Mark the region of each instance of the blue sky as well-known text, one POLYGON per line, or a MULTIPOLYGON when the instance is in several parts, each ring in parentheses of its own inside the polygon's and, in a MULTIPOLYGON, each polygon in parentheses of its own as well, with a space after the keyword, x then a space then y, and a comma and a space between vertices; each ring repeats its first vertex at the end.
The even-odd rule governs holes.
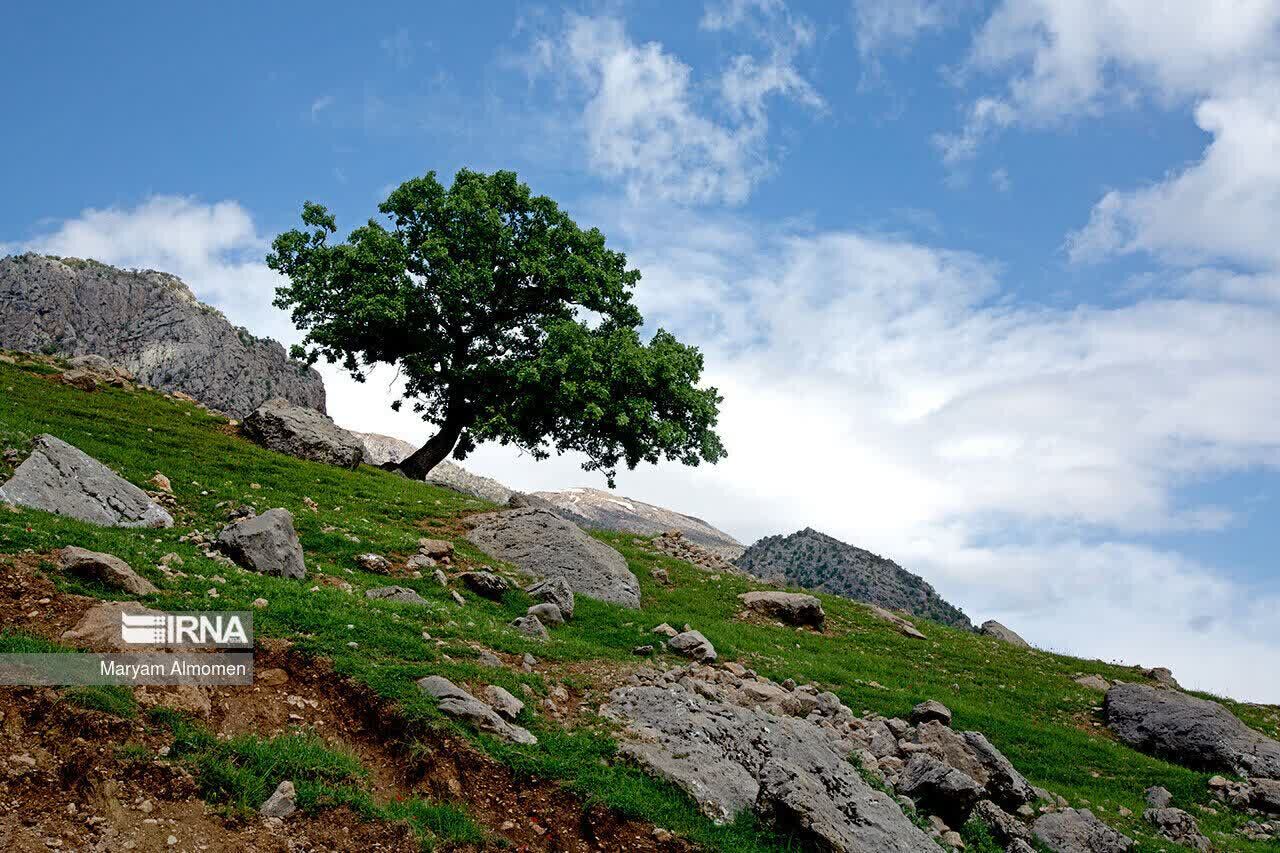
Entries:
MULTIPOLYGON (((276 281, 261 261, 270 237, 294 224, 303 199, 325 202, 347 229, 370 217, 390 186, 428 170, 508 168, 608 235, 646 275, 636 297, 649 318, 705 349, 709 375, 727 394, 723 431, 731 457, 715 469, 651 468, 622 476, 619 491, 704 516, 746 540, 811 525, 894 558, 927 577, 977 619, 999 618, 1045 647, 1172 668, 1191 685, 1280 702, 1280 672, 1257 664, 1278 654, 1277 470, 1280 465, 1280 169, 1280 0, 1243 3, 1139 0, 983 2, 856 0, 838 3, 709 0, 705 3, 381 4, 375 14, 313 2, 174 9, 170 3, 83 7, 49 3, 9 8, 0 70, 8 81, 1 159, 0 250, 37 250, 173 271, 238 324, 291 341, 298 335, 269 301, 276 281)), ((431 427, 386 409, 389 378, 361 387, 329 372, 330 410, 342 424, 423 440, 431 427)), ((598 485, 568 457, 539 464, 497 448, 481 448, 471 466, 523 488, 598 485)))

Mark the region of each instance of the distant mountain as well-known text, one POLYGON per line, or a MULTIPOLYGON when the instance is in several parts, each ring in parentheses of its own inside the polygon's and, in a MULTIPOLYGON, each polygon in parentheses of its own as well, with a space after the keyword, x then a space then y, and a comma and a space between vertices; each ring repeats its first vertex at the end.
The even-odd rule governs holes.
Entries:
POLYGON ((183 391, 210 407, 236 417, 245 417, 270 398, 282 397, 299 406, 325 411, 325 388, 317 371, 289 358, 281 343, 255 336, 231 324, 219 311, 198 301, 187 285, 175 276, 162 272, 119 269, 96 261, 28 254, 0 258, 0 348, 73 356, 97 354, 134 372, 139 382, 168 391, 183 391))
POLYGON ((745 551, 735 562, 740 568, 762 579, 780 581, 898 610, 960 628, 973 629, 970 620, 963 612, 940 597, 929 583, 890 560, 807 527, 789 536, 778 535, 762 538, 745 551))
POLYGON ((582 527, 618 531, 646 535, 654 535, 671 530, 680 530, 687 539, 704 547, 729 560, 733 560, 743 553, 745 547, 731 536, 701 519, 602 490, 582 487, 559 491, 536 492, 533 496, 548 502, 557 513, 573 521, 582 527))

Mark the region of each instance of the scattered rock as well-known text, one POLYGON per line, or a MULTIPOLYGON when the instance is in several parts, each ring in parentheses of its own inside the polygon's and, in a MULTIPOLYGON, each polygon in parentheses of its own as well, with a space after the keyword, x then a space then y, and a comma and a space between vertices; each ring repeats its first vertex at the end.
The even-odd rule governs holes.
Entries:
POLYGON ((902 635, 915 639, 927 639, 926 635, 921 632, 908 620, 877 605, 867 605, 871 612, 879 618, 894 625, 902 635))
POLYGON ((991 800, 980 800, 973 809, 973 814, 987 825, 994 838, 1008 848, 1016 841, 1020 840, 1029 845, 1032 840, 1032 833, 1029 827, 1015 817, 1007 813, 991 800))
POLYGON ((737 596, 747 608, 790 625, 810 626, 820 631, 824 628, 825 615, 821 603, 815 596, 805 594, 775 591, 753 591, 737 596))
POLYGON ((711 662, 716 660, 717 654, 709 640, 698 631, 690 630, 672 636, 667 644, 668 648, 677 653, 700 662, 711 662))
POLYGON ((1133 840, 1112 829, 1098 819, 1087 809, 1065 808, 1043 814, 1033 822, 1034 836, 1054 853, 1125 853, 1134 846, 1133 840))
POLYGON ((651 644, 644 644, 633 648, 632 653, 637 656, 651 656, 655 651, 655 647, 651 644))
POLYGON ((1074 682, 1091 690, 1106 691, 1110 689, 1111 683, 1106 679, 1100 676, 1092 674, 1075 677, 1074 682))
POLYGON ((553 604, 557 606, 563 618, 567 620, 572 618, 574 609, 574 593, 568 582, 563 577, 554 577, 534 584, 526 588, 527 594, 536 601, 553 604))
POLYGON ((406 570, 421 572, 432 569, 437 565, 435 559, 426 555, 420 554, 416 554, 409 557, 406 563, 406 570))
POLYGON ((172 494, 172 486, 170 480, 163 473, 157 472, 147 481, 160 491, 167 493, 172 494))
POLYGON ((527 615, 539 619, 542 624, 550 627, 554 627, 563 624, 565 620, 559 608, 556 604, 549 602, 545 602, 528 607, 527 615))
POLYGON ((1030 644, 1020 637, 1017 633, 995 620, 988 620, 980 626, 978 633, 988 636, 1018 647, 1030 648, 1030 644))
POLYGON ((1242 776, 1280 779, 1280 741, 1273 740, 1248 727, 1222 705, 1174 690, 1126 683, 1113 686, 1106 695, 1104 707, 1108 725, 1122 741, 1138 749, 1196 769, 1229 771, 1242 776))
POLYGON ((138 651, 159 649, 161 645, 127 644, 123 641, 121 613, 142 616, 161 616, 161 611, 152 610, 135 601, 99 603, 90 608, 73 628, 63 633, 62 639, 76 646, 99 651, 112 651, 127 650, 138 651))
POLYGON ((374 553, 359 554, 355 558, 355 562, 360 569, 367 572, 381 574, 386 574, 390 573, 392 566, 391 562, 385 557, 374 553))
POLYGON ((474 473, 459 465, 448 460, 439 462, 427 475, 425 481, 430 484, 450 489, 465 495, 498 504, 506 504, 511 497, 513 491, 497 481, 474 473))
POLYGON ((217 546, 241 567, 263 574, 295 579, 305 579, 306 573, 302 549, 294 527, 292 515, 286 509, 274 508, 256 516, 241 518, 228 525, 217 536, 217 546))
POLYGON ((60 550, 58 554, 61 568, 64 572, 99 582, 107 586, 141 596, 157 593, 158 589, 149 581, 138 574, 124 561, 114 555, 90 551, 74 546, 67 546, 60 550))
POLYGON ((1170 669, 1165 667, 1155 667, 1142 670, 1144 676, 1153 680, 1162 686, 1171 687, 1177 689, 1181 689, 1179 684, 1174 677, 1170 669))
POLYGON ((536 615, 527 615, 518 618, 509 623, 511 627, 515 628, 522 633, 535 639, 546 641, 550 639, 549 633, 546 628, 536 615))
POLYGON ((97 460, 52 435, 42 434, 33 439, 33 451, 14 472, 12 478, 0 487, 0 503, 9 502, 103 526, 156 528, 173 526, 173 517, 152 500, 143 490, 123 479, 97 460))
POLYGON ((1152 786, 1145 790, 1145 799, 1148 805, 1156 809, 1161 809, 1169 807, 1172 802, 1172 794, 1166 788, 1159 786, 1152 786))
POLYGON ((487 571, 472 571, 463 573, 458 577, 468 589, 482 597, 497 601, 501 601, 506 592, 511 588, 511 584, 502 577, 487 571))
POLYGON ((412 589, 401 586, 390 586, 368 589, 365 594, 368 599, 380 600, 419 605, 427 605, 429 602, 412 589))
POLYGON ((672 638, 676 636, 680 633, 678 630, 666 623, 663 623, 652 629, 652 633, 659 634, 672 638))
POLYGON ((363 444, 351 433, 339 427, 328 417, 316 409, 296 405, 281 397, 276 397, 266 401, 243 420, 241 430, 248 438, 269 449, 299 458, 354 469, 360 464, 364 451, 363 444))
POLYGON ((419 553, 424 556, 439 560, 452 557, 454 553, 454 545, 450 541, 431 538, 420 538, 418 541, 419 553))
POLYGON ((488 732, 515 743, 531 745, 537 743, 537 738, 527 730, 506 721, 491 707, 441 676, 428 676, 418 681, 417 685, 422 692, 439 700, 439 710, 446 715, 465 721, 482 731, 488 732))
POLYGON ((1161 835, 1169 840, 1198 851, 1209 851, 1213 848, 1210 840, 1200 833, 1198 824, 1194 817, 1181 809, 1158 806, 1144 811, 1144 819, 1157 828, 1161 835))
POLYGON ((935 700, 930 699, 916 705, 909 716, 911 724, 918 724, 933 721, 939 722, 945 726, 950 726, 952 719, 952 712, 943 704, 935 700))
POLYGON ((524 708, 524 703, 515 697, 508 691, 497 685, 487 685, 484 690, 485 701, 500 715, 509 721, 514 721, 524 708))
POLYGON ((271 795, 262 805, 259 809, 259 814, 264 817, 285 818, 293 814, 297 809, 295 787, 291 781, 282 781, 271 795))
POLYGON ((466 537, 484 552, 495 558, 507 561, 539 578, 563 578, 574 592, 626 607, 638 608, 640 603, 639 584, 620 553, 586 534, 570 522, 545 509, 528 508, 470 516, 466 522, 473 527, 466 537))

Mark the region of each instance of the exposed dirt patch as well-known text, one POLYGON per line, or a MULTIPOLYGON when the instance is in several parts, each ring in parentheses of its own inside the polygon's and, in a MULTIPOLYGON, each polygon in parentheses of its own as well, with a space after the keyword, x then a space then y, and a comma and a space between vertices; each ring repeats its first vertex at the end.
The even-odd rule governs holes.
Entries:
MULTIPOLYGON (((132 743, 155 755, 171 738, 156 724, 118 719, 67 704, 57 689, 0 687, 0 774, 0 849, 47 851, 50 840, 72 850, 290 850, 289 841, 308 850, 414 850, 417 844, 405 827, 366 823, 346 811, 291 816, 282 830, 229 818, 198 800, 195 782, 184 768, 164 759, 128 760, 119 748, 132 743)), ((394 708, 363 686, 335 673, 326 661, 305 656, 282 640, 261 640, 255 655, 256 680, 253 686, 217 688, 139 688, 134 693, 143 705, 166 704, 191 713, 212 730, 225 736, 252 733, 267 737, 298 727, 314 730, 332 746, 355 754, 370 772, 369 787, 379 801, 415 796, 462 803, 473 818, 508 849, 570 851, 683 851, 691 848, 644 823, 624 819, 602 807, 585 808, 581 799, 551 780, 517 776, 457 736, 406 723, 394 708)), ((15 628, 51 639, 59 639, 98 600, 60 593, 40 572, 41 555, 0 556, 0 628, 15 628)), ((561 720, 578 716, 578 709, 597 705, 604 685, 619 678, 587 665, 566 668, 562 675, 583 686, 561 701, 561 720)))

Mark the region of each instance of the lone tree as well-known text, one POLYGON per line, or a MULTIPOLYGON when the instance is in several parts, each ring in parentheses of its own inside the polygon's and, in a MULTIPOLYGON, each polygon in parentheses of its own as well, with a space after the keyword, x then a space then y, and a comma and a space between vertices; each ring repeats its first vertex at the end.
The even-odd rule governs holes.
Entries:
POLYGON ((641 315, 631 300, 640 272, 627 268, 625 254, 608 249, 599 229, 583 230, 547 196, 536 196, 508 170, 487 174, 462 169, 447 190, 432 172, 401 184, 379 207, 390 227, 374 219, 352 232, 345 243, 329 243, 337 224, 325 207, 307 201, 302 210, 303 229, 279 234, 266 262, 291 282, 277 289, 276 306, 292 310, 293 322, 307 334, 292 353, 312 365, 320 358, 341 363, 357 381, 364 381, 366 369, 379 363, 392 364, 405 379, 404 397, 391 405, 397 411, 407 399, 421 416, 439 427, 434 437, 399 465, 407 475, 420 479, 450 454, 461 461, 481 440, 515 444, 540 459, 570 449, 587 455, 586 470, 602 470, 612 488, 619 461, 633 469, 640 461, 677 460, 687 465, 716 462, 727 454, 715 430, 721 398, 714 387, 698 388, 703 362, 701 353, 660 329, 647 344, 640 340, 641 315))

